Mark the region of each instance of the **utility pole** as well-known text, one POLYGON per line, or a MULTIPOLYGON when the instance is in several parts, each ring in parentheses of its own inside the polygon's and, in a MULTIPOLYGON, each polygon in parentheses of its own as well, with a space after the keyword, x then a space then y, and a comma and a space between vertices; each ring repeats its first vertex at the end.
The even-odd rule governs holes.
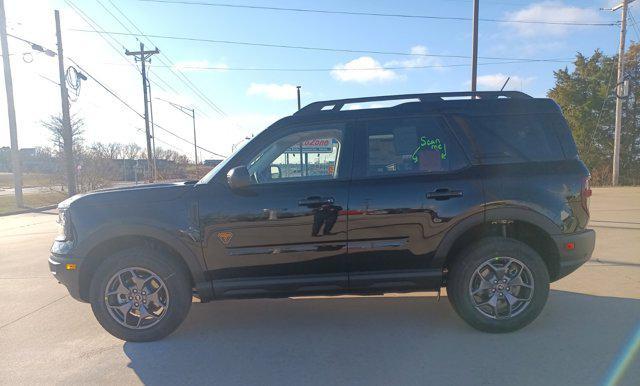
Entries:
POLYGON ((615 11, 622 8, 621 17, 621 26, 618 59, 617 73, 616 96, 615 126, 614 137, 614 149, 612 175, 612 185, 617 187, 619 178, 620 147, 622 124, 622 115, 624 87, 624 65, 625 47, 627 20, 627 16, 628 4, 635 0, 623 0, 622 3, 612 8, 611 10, 615 11))
MULTIPOLYGON (((477 90, 477 74, 478 52, 478 30, 479 8, 479 0, 473 0, 473 22, 472 45, 472 64, 471 87, 471 91, 475 93, 477 90)), ((473 95, 474 100, 476 95, 473 95)))
POLYGON ((153 109, 151 86, 150 82, 147 81, 147 85, 149 94, 150 116, 151 122, 151 134, 152 144, 153 172, 153 176, 154 180, 158 181, 157 162, 156 150, 155 139, 155 129, 153 109))
POLYGON ((297 90, 297 100, 298 110, 302 109, 301 108, 301 99, 300 92, 301 86, 296 86, 297 90))
POLYGON ((67 178, 67 185, 69 197, 76 194, 76 178, 74 161, 73 156, 73 138, 70 118, 68 92, 66 85, 63 51, 60 22, 59 10, 54 10, 56 28, 59 80, 61 97, 62 111, 62 119, 63 147, 65 162, 65 166, 67 178))
POLYGON ((12 78, 6 28, 6 17, 4 7, 4 0, 0 0, 0 40, 1 44, 4 73, 7 101, 7 105, 10 135, 11 151, 12 166, 14 186, 14 190, 16 205, 19 208, 23 207, 22 181, 22 177, 19 148, 18 146, 17 127, 14 102, 12 78))
POLYGON ((193 124, 193 128, 194 148, 194 156, 196 173, 197 175, 198 169, 198 157, 197 150, 198 152, 197 143, 196 126, 195 113, 195 109, 193 108, 192 107, 191 112, 193 124))
MULTIPOLYGON (((147 85, 146 62, 152 55, 160 53, 157 48, 150 51, 144 51, 144 44, 140 41, 140 51, 132 52, 128 50, 125 50, 125 54, 129 56, 134 56, 136 61, 141 61, 142 84, 143 86, 144 108, 144 113, 146 137, 147 153, 148 166, 149 172, 153 170, 153 161, 152 154, 151 137, 149 119, 149 105, 147 89, 147 85)), ((149 173, 149 181, 154 182, 153 172, 149 173)))

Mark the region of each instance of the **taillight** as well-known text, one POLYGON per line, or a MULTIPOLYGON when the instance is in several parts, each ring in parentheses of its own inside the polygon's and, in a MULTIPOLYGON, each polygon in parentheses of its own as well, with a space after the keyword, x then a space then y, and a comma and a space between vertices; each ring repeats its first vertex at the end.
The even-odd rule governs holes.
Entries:
POLYGON ((589 213, 589 199, 592 195, 592 191, 590 187, 590 177, 585 177, 582 182, 581 195, 582 206, 584 210, 588 213, 589 213))

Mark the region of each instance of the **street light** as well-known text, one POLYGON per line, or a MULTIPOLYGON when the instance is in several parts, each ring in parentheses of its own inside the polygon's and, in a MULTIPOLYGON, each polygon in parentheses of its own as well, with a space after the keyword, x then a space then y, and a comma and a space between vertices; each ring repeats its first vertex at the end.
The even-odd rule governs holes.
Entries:
POLYGON ((169 104, 180 111, 192 117, 193 125, 194 155, 194 159, 196 167, 196 174, 198 169, 197 141, 195 117, 195 109, 180 105, 170 101, 159 98, 153 98, 155 99, 163 101, 169 104))
POLYGON ((251 139, 251 138, 247 136, 238 142, 234 144, 232 144, 232 152, 234 152, 239 145, 245 141, 251 139))
POLYGON ((44 47, 43 46, 25 39, 19 37, 8 33, 6 35, 13 38, 21 41, 31 46, 32 50, 40 52, 45 54, 48 56, 53 57, 57 54, 53 51, 44 47))

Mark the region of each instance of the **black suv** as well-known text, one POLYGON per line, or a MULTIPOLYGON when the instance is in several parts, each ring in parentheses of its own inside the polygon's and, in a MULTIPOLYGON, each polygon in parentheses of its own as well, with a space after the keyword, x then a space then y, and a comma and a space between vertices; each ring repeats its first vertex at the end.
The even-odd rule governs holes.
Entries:
POLYGON ((481 331, 506 332, 526 326, 540 313, 548 297, 549 283, 569 274, 592 256, 596 233, 586 228, 589 217, 589 172, 579 158, 571 133, 556 102, 516 92, 462 92, 389 96, 315 102, 270 126, 217 166, 199 182, 148 185, 107 190, 72 197, 59 205, 61 232, 53 244, 49 262, 51 270, 76 299, 89 302, 97 319, 112 335, 128 341, 151 341, 172 333, 186 316, 194 296, 204 302, 221 299, 340 294, 379 294, 391 292, 436 291, 445 286, 453 308, 468 323, 481 331))

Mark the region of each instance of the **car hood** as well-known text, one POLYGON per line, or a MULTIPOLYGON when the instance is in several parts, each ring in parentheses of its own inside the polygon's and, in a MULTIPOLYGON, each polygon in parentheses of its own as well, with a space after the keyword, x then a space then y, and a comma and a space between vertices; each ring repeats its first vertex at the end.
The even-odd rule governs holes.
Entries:
POLYGON ((82 194, 78 194, 65 200, 58 205, 60 209, 88 205, 137 205, 157 202, 174 200, 193 189, 195 182, 190 181, 186 182, 146 184, 104 189, 82 194))

